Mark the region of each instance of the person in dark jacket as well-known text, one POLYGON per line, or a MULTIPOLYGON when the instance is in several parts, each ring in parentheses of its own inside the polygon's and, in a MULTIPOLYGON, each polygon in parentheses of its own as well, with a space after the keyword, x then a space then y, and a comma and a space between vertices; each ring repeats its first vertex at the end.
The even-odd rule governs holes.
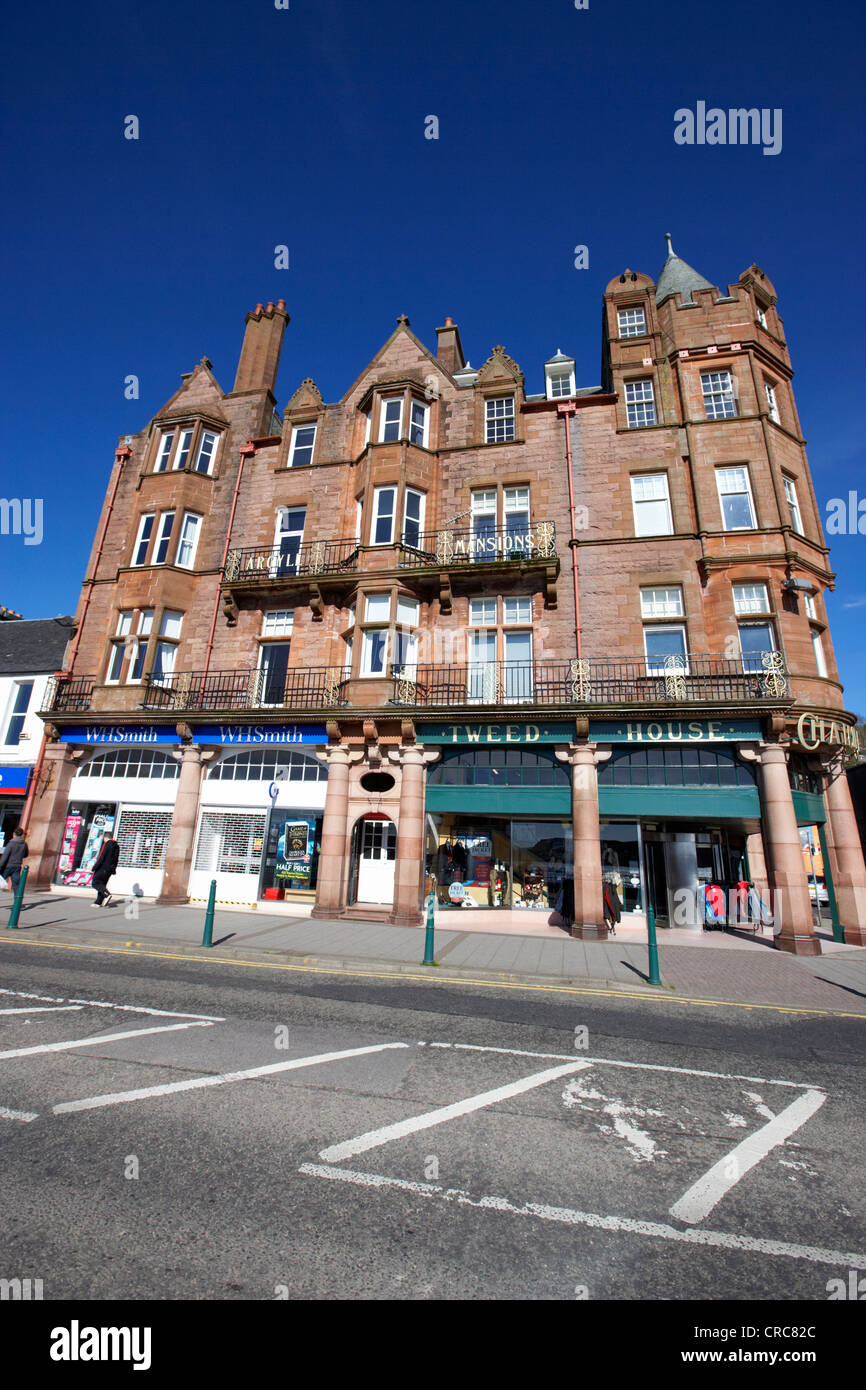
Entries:
POLYGON ((111 900, 111 896, 107 889, 108 881, 115 871, 118 863, 119 855, 119 846, 116 840, 106 836, 103 843, 93 869, 92 878, 92 886, 98 891, 93 907, 101 907, 108 904, 111 900))
POLYGON ((23 831, 19 826, 13 833, 13 837, 0 856, 0 877, 7 879, 6 888, 13 892, 18 886, 20 879, 23 860, 30 855, 23 831))

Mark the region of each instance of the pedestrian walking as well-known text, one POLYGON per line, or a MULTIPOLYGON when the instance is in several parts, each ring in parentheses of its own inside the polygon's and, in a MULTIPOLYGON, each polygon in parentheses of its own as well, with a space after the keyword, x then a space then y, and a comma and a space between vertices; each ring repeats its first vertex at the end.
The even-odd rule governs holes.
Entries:
POLYGON ((0 877, 6 878, 6 889, 13 892, 18 886, 20 879, 23 860, 29 856, 29 850, 24 837, 24 831, 19 827, 14 830, 12 839, 0 856, 0 877))
POLYGON ((93 867, 92 880, 92 886, 98 891, 93 907, 102 907, 111 902, 111 895, 108 891, 107 886, 109 880, 113 875, 117 867, 119 856, 119 844, 109 836, 104 839, 98 856, 93 867))

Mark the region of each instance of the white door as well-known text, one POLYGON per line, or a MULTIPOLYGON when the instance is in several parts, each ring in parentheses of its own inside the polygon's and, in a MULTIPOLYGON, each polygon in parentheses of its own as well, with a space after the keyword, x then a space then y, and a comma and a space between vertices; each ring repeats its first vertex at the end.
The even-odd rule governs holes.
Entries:
POLYGON ((392 821, 365 820, 362 825, 357 894, 357 902, 389 904, 393 902, 396 855, 396 827, 392 821))

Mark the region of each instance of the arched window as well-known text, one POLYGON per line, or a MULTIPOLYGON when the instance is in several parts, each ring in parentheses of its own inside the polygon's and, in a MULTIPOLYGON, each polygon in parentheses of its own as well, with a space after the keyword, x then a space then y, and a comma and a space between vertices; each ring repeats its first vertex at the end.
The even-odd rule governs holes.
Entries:
POLYGON ((509 786, 570 786, 570 776, 568 766, 556 761, 552 752, 540 752, 502 747, 471 749, 444 752, 442 760, 431 768, 428 779, 430 785, 447 786, 485 786, 493 788, 509 786))
POLYGON ((269 747, 252 749, 226 756, 213 766, 209 773, 211 780, 262 781, 287 780, 291 782, 318 782, 327 780, 327 767, 314 756, 269 747))
POLYGON ((114 747, 110 750, 98 754, 77 768, 75 776, 82 777, 175 778, 179 777, 179 763, 169 755, 138 746, 132 747, 114 747))

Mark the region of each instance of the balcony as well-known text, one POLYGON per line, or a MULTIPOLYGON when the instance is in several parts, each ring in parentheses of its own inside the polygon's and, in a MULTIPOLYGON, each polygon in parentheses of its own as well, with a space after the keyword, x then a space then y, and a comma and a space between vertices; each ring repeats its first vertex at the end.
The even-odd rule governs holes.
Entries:
POLYGON ((96 682, 94 677, 86 677, 57 675, 50 678, 46 686, 41 713, 47 715, 88 711, 92 708, 92 699, 96 682))
POLYGON ((743 662, 717 656, 690 656, 687 663, 678 657, 666 658, 663 670, 648 664, 645 658, 613 660, 588 658, 555 661, 478 663, 459 666, 394 666, 392 704, 423 708, 512 705, 579 708, 636 706, 670 708, 686 705, 743 705, 755 709, 762 706, 778 707, 791 697, 788 676, 779 653, 764 653, 759 669, 747 669, 743 662))
POLYGON ((264 670, 179 673, 146 683, 141 708, 150 711, 189 712, 243 710, 280 711, 317 710, 345 705, 347 679, 344 667, 310 668, 299 667, 277 680, 264 670))
POLYGON ((479 525, 472 529, 457 530, 443 529, 418 533, 410 545, 404 536, 400 551, 399 567, 403 569, 436 568, 450 568, 462 566, 532 564, 555 562, 557 558, 555 526, 553 522, 543 521, 532 525, 509 525, 489 528, 479 525))

